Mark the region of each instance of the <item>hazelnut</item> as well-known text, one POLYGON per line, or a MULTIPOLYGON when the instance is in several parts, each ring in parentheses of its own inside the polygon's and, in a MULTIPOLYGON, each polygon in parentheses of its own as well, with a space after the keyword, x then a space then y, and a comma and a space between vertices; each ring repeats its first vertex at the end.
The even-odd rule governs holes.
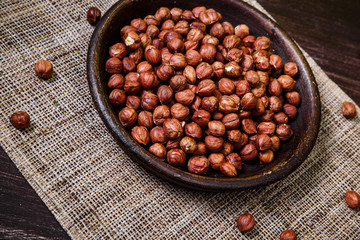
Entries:
POLYGON ((353 191, 348 191, 345 196, 345 200, 349 207, 355 209, 359 207, 360 207, 360 196, 357 192, 353 191))
POLYGON ((170 110, 171 114, 172 117, 177 119, 180 120, 185 120, 189 117, 190 113, 190 112, 189 108, 180 103, 175 103, 175 104, 171 106, 170 110))
POLYGON ((156 16, 151 15, 147 15, 144 19, 144 20, 148 26, 148 28, 153 25, 155 26, 159 26, 160 24, 160 20, 155 17, 156 16))
POLYGON ((131 49, 134 50, 140 47, 141 45, 141 40, 138 34, 134 31, 130 31, 126 33, 125 33, 123 37, 123 40, 126 46, 131 49))
POLYGON ((181 70, 185 68, 187 64, 186 60, 184 55, 180 53, 175 53, 170 59, 170 60, 169 64, 176 70, 181 70))
POLYGON ((278 151, 280 147, 280 139, 276 136, 271 136, 270 138, 271 140, 271 144, 272 142, 271 146, 271 150, 274 152, 278 151))
POLYGON ((271 147, 271 140, 269 136, 265 134, 259 134, 256 139, 255 143, 256 147, 259 151, 266 151, 270 149, 271 147))
POLYGON ((256 122, 255 122, 252 120, 248 118, 247 119, 243 119, 241 122, 242 130, 247 134, 252 135, 257 133, 257 126, 256 122))
POLYGON ((260 134, 255 134, 257 135, 253 135, 248 138, 248 143, 252 144, 256 146, 256 141, 259 135, 260 134))
POLYGON ((260 116, 258 118, 260 122, 269 122, 273 121, 274 117, 274 113, 270 110, 266 109, 268 110, 264 110, 266 111, 260 116))
POLYGON ((206 30, 206 25, 200 22, 193 22, 190 24, 190 28, 193 29, 197 29, 203 32, 207 31, 206 30))
POLYGON ((251 112, 250 111, 240 110, 238 113, 239 118, 240 120, 248 118, 251 116, 251 112))
POLYGON ((221 53, 222 52, 217 52, 216 56, 215 57, 215 61, 222 62, 220 63, 225 63, 225 59, 221 53))
POLYGON ((131 59, 127 57, 125 57, 122 61, 123 66, 123 70, 125 74, 130 73, 128 72, 132 72, 136 70, 136 66, 135 62, 131 59))
POLYGON ((299 93, 295 91, 290 91, 292 92, 287 92, 285 95, 286 101, 292 105, 297 106, 300 104, 300 97, 299 93))
POLYGON ((273 162, 272 161, 274 157, 274 153, 270 150, 265 151, 267 152, 260 152, 258 158, 259 156, 260 164, 261 164, 273 162))
POLYGON ((232 144, 228 142, 224 142, 223 147, 223 149, 221 151, 222 154, 226 156, 233 152, 234 151, 234 147, 233 144, 232 144))
POLYGON ((224 113, 217 111, 215 111, 212 116, 214 120, 218 120, 221 121, 223 119, 224 115, 224 113))
POLYGON ((258 50, 269 50, 271 47, 271 42, 269 38, 263 36, 257 37, 253 45, 255 51, 258 50))
POLYGON ((208 159, 211 164, 211 168, 215 170, 219 170, 221 164, 225 162, 225 158, 223 154, 221 153, 213 153, 209 155, 208 159))
POLYGON ((199 83, 196 90, 197 95, 198 95, 202 97, 211 96, 213 95, 215 90, 216 90, 216 86, 214 82, 212 80, 208 79, 204 80, 203 80, 200 82, 199 83))
POLYGON ((159 49, 152 45, 148 45, 145 49, 145 53, 144 54, 145 58, 149 63, 153 65, 157 65, 161 63, 161 54, 159 50, 159 49))
POLYGON ((245 213, 241 215, 240 215, 237 221, 237 226, 240 232, 242 232, 242 233, 251 231, 254 227, 255 223, 255 219, 251 214, 245 213))
POLYGON ((188 171, 193 173, 200 174, 204 174, 208 171, 210 164, 209 160, 204 156, 194 156, 190 158, 188 162, 188 171))
POLYGON ((249 35, 247 36, 242 39, 243 43, 246 47, 248 47, 252 48, 254 43, 256 39, 253 35, 249 35))
POLYGON ((256 148, 253 144, 248 144, 241 148, 241 149, 239 153, 242 160, 244 161, 248 161, 252 160, 256 158, 258 154, 258 152, 256 148))
POLYGON ((292 79, 293 78, 287 75, 281 75, 278 79, 279 82, 282 87, 283 91, 288 92, 288 91, 292 91, 294 87, 296 82, 294 81, 296 80, 292 79))
POLYGON ((183 53, 184 51, 184 45, 183 41, 177 38, 175 38, 173 39, 168 42, 167 41, 167 46, 170 52, 173 53, 183 53))
POLYGON ((141 96, 141 106, 144 110, 148 111, 152 111, 157 107, 159 103, 157 95, 156 95, 153 93, 149 92, 144 94, 141 96))
POLYGON ((202 103, 201 107, 205 110, 209 112, 213 112, 216 111, 218 104, 219 101, 218 100, 215 96, 211 96, 209 97, 205 97, 202 99, 202 103))
POLYGON ((290 75, 288 76, 292 77, 296 76, 298 72, 298 68, 296 63, 292 62, 289 62, 284 65, 283 72, 286 75, 290 75))
POLYGON ((125 80, 123 76, 124 75, 119 74, 115 74, 111 76, 107 84, 107 87, 111 89, 122 89, 124 85, 125 80))
POLYGON ((257 99, 254 95, 253 93, 246 93, 241 99, 241 100, 240 104, 241 102, 242 109, 246 110, 250 110, 256 108, 257 104, 257 99))
POLYGON ((166 136, 163 128, 159 126, 155 126, 157 127, 152 128, 150 132, 150 137, 152 142, 155 143, 160 143, 164 144, 164 143, 168 142, 168 138, 166 136))
POLYGON ((170 86, 165 85, 161 85, 158 89, 157 91, 157 95, 160 102, 160 103, 165 105, 170 104, 173 98, 173 91, 170 86))
POLYGON ((145 111, 141 111, 138 115, 138 120, 137 118, 138 124, 139 126, 143 126, 147 128, 147 129, 151 129, 153 126, 153 120, 152 122, 153 114, 151 112, 145 111))
POLYGON ((219 137, 223 136, 224 135, 226 130, 224 124, 222 122, 214 120, 215 121, 210 121, 208 124, 208 133, 214 136, 219 137))
POLYGON ((189 22, 193 22, 191 21, 195 20, 195 16, 193 14, 190 10, 184 10, 181 16, 181 19, 184 20, 185 20, 189 22))
POLYGON ((225 75, 230 78, 236 78, 241 76, 242 70, 240 66, 234 61, 228 62, 230 63, 225 64, 225 75))
POLYGON ((280 236, 280 240, 296 240, 297 238, 296 233, 292 230, 286 230, 282 232, 280 236))
POLYGON ((212 36, 219 39, 223 39, 225 36, 225 30, 222 25, 222 24, 218 22, 214 24, 211 27, 209 32, 211 36, 212 36))
POLYGON ((117 43, 113 45, 109 48, 109 53, 110 57, 116 57, 120 59, 122 59, 126 56, 127 52, 127 50, 125 44, 121 43, 117 43))
POLYGON ((265 134, 270 135, 270 136, 274 134, 276 126, 275 123, 271 122, 262 122, 257 126, 257 130, 259 134, 265 134))
POLYGON ((202 12, 206 11, 206 7, 202 6, 197 6, 199 7, 194 7, 192 10, 192 12, 196 18, 199 18, 199 14, 202 12))
POLYGON ((156 74, 160 80, 165 81, 171 80, 169 79, 174 76, 175 72, 173 68, 168 64, 163 64, 159 66, 156 71, 156 74))
POLYGON ((222 122, 227 129, 237 129, 240 125, 240 121, 238 115, 235 113, 232 113, 225 115, 222 120, 222 122))
POLYGON ((170 86, 173 90, 173 91, 177 92, 181 91, 185 89, 187 85, 186 84, 186 77, 182 75, 174 75, 170 80, 170 86))
POLYGON ((186 39, 188 41, 199 42, 203 39, 204 35, 204 34, 201 30, 197 29, 191 29, 188 33, 186 39))
POLYGON ((235 130, 230 130, 226 132, 227 138, 228 141, 232 143, 237 143, 241 141, 242 139, 242 132, 241 134, 240 130, 234 129, 235 130))
POLYGON ((219 39, 213 36, 209 35, 205 35, 203 39, 202 40, 202 45, 209 44, 211 44, 215 46, 215 47, 219 45, 219 39))
POLYGON ((142 19, 138 18, 136 18, 131 21, 130 25, 135 28, 137 32, 145 32, 145 31, 147 27, 146 21, 142 19))
POLYGON ((343 115, 347 118, 354 118, 356 115, 356 108, 354 104, 350 102, 343 102, 342 107, 342 111, 343 115))
POLYGON ((220 20, 220 18, 217 12, 213 9, 208 9, 200 13, 198 17, 200 21, 206 25, 210 25, 220 20))
MULTIPOLYGON (((253 65, 254 61, 251 55, 246 54, 245 53, 241 62, 241 66, 243 69, 243 71, 248 71, 252 69, 253 69, 253 65)), ((260 77, 259 78, 260 80, 260 77)))
POLYGON ((156 144, 151 145, 149 149, 149 153, 150 152, 160 159, 162 161, 164 161, 166 157, 167 152, 165 146, 159 143, 154 143, 156 144))
POLYGON ((282 87, 281 85, 277 79, 275 79, 271 81, 268 87, 268 93, 273 96, 280 96, 282 92, 282 87))
POLYGON ((233 145, 235 149, 239 149, 246 145, 249 141, 249 139, 248 135, 247 135, 244 133, 242 133, 240 139, 240 141, 238 142, 234 142, 233 145))
POLYGON ((192 118, 192 120, 200 126, 203 127, 207 126, 208 122, 210 121, 210 117, 211 117, 210 113, 204 110, 200 109, 200 110, 194 112, 192 118))
POLYGON ((243 97, 245 94, 250 92, 251 90, 251 88, 248 82, 244 80, 239 81, 236 85, 236 93, 239 97, 243 97))
POLYGON ((226 95, 222 96, 221 97, 219 103, 219 109, 221 112, 228 113, 235 112, 239 110, 239 104, 234 97, 226 95))
POLYGON ((278 124, 276 128, 276 134, 279 138, 280 140, 285 141, 289 140, 293 134, 293 132, 290 125, 286 124, 278 124))
POLYGON ((263 96, 260 98, 263 103, 266 109, 269 105, 269 100, 267 96, 263 96))
POLYGON ((251 92, 255 95, 255 97, 261 98, 260 97, 264 96, 266 92, 266 88, 265 84, 261 83, 263 82, 259 82, 255 85, 254 85, 252 89, 251 88, 251 92))
POLYGON ((146 30, 146 32, 150 38, 150 39, 154 39, 157 38, 160 32, 160 30, 158 29, 159 28, 153 25, 149 25, 146 30))
POLYGON ((165 30, 165 31, 160 32, 158 37, 164 41, 166 43, 170 41, 175 38, 177 38, 183 40, 183 37, 178 33, 174 31, 165 30))
MULTIPOLYGON (((163 40, 158 38, 154 39, 153 38, 152 45, 159 50, 162 50, 165 46, 165 44, 163 40)), ((165 63, 164 61, 163 63, 165 63)))
POLYGON ((223 28, 224 28, 225 35, 234 35, 235 31, 233 25, 230 23, 226 21, 221 23, 223 28))
POLYGON ((235 31, 235 35, 242 39, 243 38, 249 35, 249 28, 248 26, 244 24, 239 24, 241 25, 237 25, 234 30, 235 31))
POLYGON ((207 152, 205 143, 201 142, 197 142, 197 151, 194 152, 193 155, 206 155, 207 152))
POLYGON ((131 134, 134 139, 139 143, 145 145, 146 145, 150 142, 149 133, 146 127, 142 126, 136 126, 132 128, 132 130, 131 134))
POLYGON ((140 33, 139 35, 141 42, 141 47, 145 48, 152 43, 152 40, 149 34, 145 33, 140 33))
POLYGON ((121 38, 122 36, 123 38, 125 34, 131 31, 135 32, 137 31, 136 28, 132 27, 134 26, 127 25, 123 27, 120 31, 121 38))
POLYGON ((269 58, 261 56, 256 58, 255 59, 255 65, 258 70, 265 70, 269 69, 270 65, 269 58))
POLYGON ((209 79, 213 77, 214 73, 214 71, 212 67, 209 63, 203 62, 196 67, 196 76, 200 79, 209 79))
POLYGON ((272 95, 269 99, 269 109, 274 112, 278 112, 282 109, 282 105, 283 106, 281 101, 279 97, 273 96, 272 95))
POLYGON ((87 12, 87 21, 92 25, 96 25, 98 21, 99 21, 101 17, 101 13, 99 9, 96 7, 90 7, 87 12))
POLYGON ((126 106, 130 108, 132 108, 136 110, 140 108, 141 104, 141 100, 140 97, 139 97, 135 95, 129 95, 128 97, 127 95, 126 102, 126 106))
POLYGON ((166 120, 165 120, 163 124, 163 127, 166 135, 169 139, 173 139, 180 138, 183 134, 183 129, 180 122, 176 119, 174 118, 170 118, 166 120))
POLYGON ((155 124, 156 125, 161 126, 166 119, 170 117, 170 110, 168 106, 164 105, 159 105, 161 106, 158 106, 154 109, 152 119, 155 124))
POLYGON ((185 51, 186 52, 188 52, 190 50, 197 50, 199 45, 199 42, 191 41, 187 41, 184 43, 185 51))
POLYGON ((157 76, 152 72, 142 72, 141 74, 140 72, 139 79, 140 83, 144 90, 145 89, 151 89, 157 86, 159 82, 158 81, 157 76))
POLYGON ((202 57, 202 59, 206 62, 210 63, 214 62, 217 51, 215 46, 212 44, 205 44, 203 45, 202 45, 199 52, 202 57))
POLYGON ((143 49, 141 48, 139 48, 134 51, 129 53, 129 58, 133 60, 135 63, 136 64, 140 63, 143 57, 143 49))
POLYGON ((23 129, 27 128, 30 124, 30 117, 26 112, 20 111, 16 111, 11 115, 10 119, 10 123, 17 129, 23 129))
POLYGON ((233 177, 237 176, 237 171, 235 167, 231 164, 227 162, 225 162, 220 164, 219 168, 222 174, 223 174, 228 177, 233 177))
POLYGON ((297 113, 297 108, 294 106, 290 104, 284 104, 283 109, 284 113, 288 116, 288 118, 292 119, 296 117, 297 113))
POLYGON ((185 166, 186 162, 186 156, 184 152, 180 149, 176 148, 175 149, 171 149, 167 154, 167 162, 171 165, 175 167, 181 167, 185 166))
POLYGON ((131 126, 135 124, 138 118, 138 114, 137 114, 136 110, 131 108, 125 107, 119 113, 119 119, 122 125, 125 126, 131 126))
POLYGON ((257 71, 257 72, 259 76, 259 81, 265 84, 265 86, 268 86, 270 81, 269 80, 269 76, 267 72, 263 71, 257 71))
POLYGON ((191 107, 190 105, 191 110, 196 111, 200 109, 201 108, 202 100, 200 97, 196 96, 194 101, 191 105, 191 107))
POLYGON ((187 89, 176 93, 175 96, 175 100, 180 103, 184 105, 190 105, 193 101, 195 96, 194 92, 189 89, 187 89))
POLYGON ((274 122, 277 124, 283 124, 288 122, 288 117, 285 113, 281 112, 277 112, 279 113, 276 113, 273 117, 274 122))
POLYGON ((218 61, 216 61, 211 65, 212 67, 214 72, 214 76, 218 79, 224 78, 225 76, 225 66, 222 62, 218 61))
POLYGON ((257 72, 253 70, 250 70, 245 73, 244 79, 252 85, 254 86, 255 85, 259 82, 260 78, 257 72))
POLYGON ((194 50, 188 50, 185 55, 186 60, 188 64, 192 66, 196 66, 200 63, 202 62, 202 57, 200 53, 198 51, 194 50))
POLYGON ((227 78, 223 78, 219 80, 218 84, 218 88, 221 93, 227 95, 231 95, 235 90, 235 86, 233 82, 229 79, 227 78))
POLYGON ((226 156, 226 162, 230 163, 231 164, 237 169, 242 169, 242 164, 241 157, 236 153, 230 153, 230 154, 226 156))
MULTIPOLYGON (((111 74, 114 74, 121 73, 122 69, 122 63, 120 59, 113 57, 111 58, 109 58, 106 62, 106 71, 111 74)), ((38 64, 35 67, 35 72, 39 72, 41 70, 37 70, 37 67, 36 67, 38 64)), ((51 74, 49 75, 45 75, 49 78, 51 74)), ((52 74, 52 70, 51 68, 51 72, 52 74)), ((38 74, 37 74, 38 76, 40 75, 38 74)))
POLYGON ((185 133, 186 135, 191 137, 197 140, 201 139, 202 135, 202 130, 200 126, 197 123, 193 122, 192 122, 185 125, 185 133))
POLYGON ((264 104, 260 98, 257 98, 257 103, 255 109, 253 109, 252 113, 254 116, 258 116, 263 114, 265 112, 265 108, 264 104))
POLYGON ((125 103, 126 99, 126 95, 124 91, 119 89, 113 89, 110 94, 109 97, 110 101, 113 105, 118 107, 125 103))
POLYGON ((270 56, 270 62, 269 62, 271 67, 276 71, 279 70, 281 70, 283 66, 283 61, 281 57, 277 55, 274 54, 270 56))
POLYGON ((239 48, 241 41, 241 40, 238 36, 234 35, 229 35, 225 37, 223 41, 223 45, 225 49, 229 50, 235 48, 239 48))
POLYGON ((174 21, 170 19, 169 19, 165 21, 164 21, 162 25, 161 24, 161 29, 159 29, 163 31, 166 30, 173 30, 173 29, 175 25, 174 21))
POLYGON ((181 17, 181 15, 183 12, 183 10, 179 8, 172 8, 170 11, 171 17, 173 21, 179 21, 181 17))
POLYGON ((168 149, 173 149, 181 147, 179 146, 180 142, 181 139, 179 138, 175 139, 168 140, 168 141, 166 145, 167 150, 168 149))
POLYGON ((179 21, 179 23, 178 21, 174 27, 174 31, 178 33, 183 36, 186 36, 190 30, 190 26, 188 22, 186 21, 179 21))
POLYGON ((170 10, 166 7, 160 7, 156 12, 154 16, 156 16, 154 17, 160 21, 164 21, 168 19, 170 19, 171 15, 170 10))
POLYGON ((211 152, 220 152, 222 150, 224 142, 223 138, 219 137, 211 136, 213 135, 209 135, 205 137, 205 144, 207 149, 211 152))
POLYGON ((197 149, 197 144, 195 140, 193 138, 186 136, 187 137, 183 137, 180 142, 180 146, 182 150, 186 153, 194 153, 197 149))

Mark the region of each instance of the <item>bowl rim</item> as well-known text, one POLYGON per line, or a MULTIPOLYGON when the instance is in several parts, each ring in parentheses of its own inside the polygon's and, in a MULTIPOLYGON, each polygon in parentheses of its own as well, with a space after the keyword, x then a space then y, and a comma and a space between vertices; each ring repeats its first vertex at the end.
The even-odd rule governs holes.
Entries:
POLYGON ((258 17, 267 19, 272 27, 273 31, 277 31, 281 35, 287 40, 299 59, 303 64, 311 85, 311 96, 315 96, 312 104, 313 110, 309 124, 310 124, 308 131, 312 137, 306 137, 301 148, 294 150, 299 153, 296 158, 291 157, 280 165, 276 170, 266 174, 259 174, 245 179, 233 178, 216 178, 197 175, 180 170, 164 162, 158 160, 150 153, 133 140, 130 134, 121 125, 115 114, 111 111, 108 98, 102 92, 101 81, 100 77, 97 73, 97 68, 96 64, 99 56, 96 51, 102 33, 107 23, 111 21, 110 17, 127 1, 119 1, 112 6, 104 15, 98 23, 89 43, 87 58, 87 76, 90 92, 97 111, 108 129, 120 146, 127 154, 131 159, 156 176, 167 181, 177 185, 195 190, 210 191, 214 192, 242 190, 264 186, 279 180, 296 170, 306 159, 315 144, 317 136, 319 131, 321 118, 320 103, 320 98, 316 82, 310 67, 302 52, 294 41, 278 24, 263 13, 247 3, 242 1, 235 1, 236 3, 241 5, 258 17))

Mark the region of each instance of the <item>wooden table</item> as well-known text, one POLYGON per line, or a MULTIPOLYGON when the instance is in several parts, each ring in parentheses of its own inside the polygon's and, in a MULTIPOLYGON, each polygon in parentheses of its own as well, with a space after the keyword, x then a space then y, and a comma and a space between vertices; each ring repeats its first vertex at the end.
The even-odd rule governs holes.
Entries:
MULTIPOLYGON (((257 0, 279 23, 315 60, 319 64, 332 80, 336 82, 356 103, 360 105, 360 23, 358 15, 360 11, 360 1, 342 0, 257 0)), ((68 236, 35 192, 26 181, 0 146, 0 239, 69 239, 68 236)))

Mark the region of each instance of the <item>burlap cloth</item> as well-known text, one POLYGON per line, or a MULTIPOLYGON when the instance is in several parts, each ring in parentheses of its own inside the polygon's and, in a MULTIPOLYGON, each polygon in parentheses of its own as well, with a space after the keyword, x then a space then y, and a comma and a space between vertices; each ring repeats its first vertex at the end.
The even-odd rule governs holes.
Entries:
MULTIPOLYGON (((298 234, 299 239, 360 239, 360 213, 349 208, 344 201, 344 193, 351 188, 360 191, 360 143, 359 116, 352 120, 345 119, 341 113, 341 102, 351 100, 340 88, 331 81, 313 60, 305 53, 315 75, 321 96, 322 110, 322 121, 317 144, 305 162, 293 173, 283 180, 257 190, 229 193, 216 193, 196 192, 174 186, 147 173, 127 157, 106 129, 95 108, 88 89, 85 66, 88 43, 94 28, 88 24, 84 15, 89 6, 97 5, 103 13, 112 6, 115 0, 87 1, 0 1, 0 144, 63 227, 73 239, 130 239, 277 239, 284 229, 294 229, 298 234), (48 59, 53 63, 55 72, 50 81, 39 80, 34 74, 33 66, 38 59, 48 59), (31 127, 25 131, 15 130, 9 123, 8 117, 16 110, 25 110, 31 117, 31 127), (236 229, 236 218, 246 210, 256 217, 256 227, 250 233, 242 234, 236 229)), ((253 5, 263 11, 257 2, 248 0, 253 5)))

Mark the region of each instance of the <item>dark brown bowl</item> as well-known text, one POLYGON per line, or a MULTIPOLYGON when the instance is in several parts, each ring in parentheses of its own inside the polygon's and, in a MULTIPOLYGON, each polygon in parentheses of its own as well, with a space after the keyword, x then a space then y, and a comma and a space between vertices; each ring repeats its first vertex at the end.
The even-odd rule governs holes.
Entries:
POLYGON ((286 176, 295 170, 307 157, 314 145, 318 133, 320 122, 320 100, 315 80, 307 62, 297 46, 289 36, 273 21, 249 5, 240 1, 228 0, 217 1, 213 0, 177 1, 167 0, 163 1, 143 0, 125 0, 117 3, 105 14, 98 24, 92 36, 88 51, 87 64, 87 72, 90 89, 95 105, 106 126, 124 151, 137 163, 153 174, 172 183, 185 187, 197 190, 212 191, 219 191, 240 190, 262 186, 276 181, 286 176), (190 9, 200 5, 218 10, 223 16, 224 20, 236 25, 242 23, 247 24, 250 28, 251 33, 256 36, 263 35, 267 36, 271 39, 274 50, 283 58, 284 62, 293 61, 298 64, 299 74, 295 88, 301 94, 302 102, 298 110, 298 116, 291 124, 295 135, 287 142, 282 145, 273 162, 267 165, 262 165, 255 163, 244 163, 242 170, 237 178, 225 178, 221 175, 211 171, 205 176, 194 175, 186 171, 175 168, 164 162, 160 161, 132 139, 128 131, 120 123, 117 116, 119 111, 110 104, 108 97, 107 81, 109 76, 105 71, 105 63, 108 56, 108 50, 111 45, 121 40, 119 32, 122 27, 129 24, 131 19, 139 17, 143 18, 149 14, 154 14, 159 7, 166 6, 170 8, 177 7, 184 9, 190 9))

